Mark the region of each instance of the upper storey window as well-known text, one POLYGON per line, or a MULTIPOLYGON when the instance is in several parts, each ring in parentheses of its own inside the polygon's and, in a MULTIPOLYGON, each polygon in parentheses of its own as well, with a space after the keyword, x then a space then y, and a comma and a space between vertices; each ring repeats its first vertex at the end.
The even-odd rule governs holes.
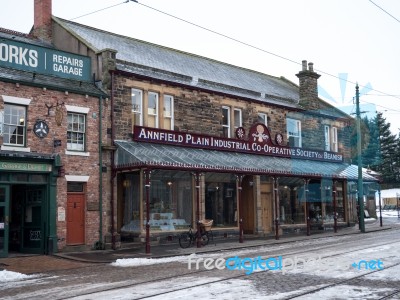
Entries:
POLYGON ((164 125, 163 123, 164 129, 174 130, 174 99, 172 96, 168 95, 164 95, 164 99, 163 103, 164 109, 163 108, 164 118, 164 125))
POLYGON ((301 122, 298 120, 288 118, 287 121, 287 138, 289 142, 289 146, 294 147, 302 147, 301 132, 301 122))
POLYGON ((330 127, 329 125, 325 125, 324 127, 325 143, 325 150, 328 151, 338 152, 338 139, 337 128, 335 127, 330 127))
POLYGON ((158 103, 159 101, 158 94, 153 92, 149 92, 148 95, 148 126, 151 127, 158 128, 158 108, 159 104, 158 103))
POLYGON ((26 107, 18 105, 5 104, 4 108, 3 127, 2 132, 3 130, 3 141, 4 145, 15 146, 25 146, 26 140, 26 107))
POLYGON ((143 103, 143 92, 140 90, 136 89, 132 89, 132 96, 131 94, 132 100, 132 122, 133 126, 137 125, 139 126, 143 125, 143 115, 142 111, 143 103))
POLYGON ((263 113, 258 113, 258 123, 261 123, 265 125, 266 127, 267 125, 267 114, 263 113))
POLYGON ((222 118, 223 116, 222 123, 223 137, 225 137, 229 138, 231 134, 230 135, 231 130, 230 117, 230 107, 224 106, 222 108, 222 118))

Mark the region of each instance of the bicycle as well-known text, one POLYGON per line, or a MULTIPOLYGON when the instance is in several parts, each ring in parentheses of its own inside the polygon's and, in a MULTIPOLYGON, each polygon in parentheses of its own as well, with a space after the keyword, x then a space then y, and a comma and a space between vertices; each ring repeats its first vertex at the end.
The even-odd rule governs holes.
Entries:
MULTIPOLYGON (((211 236, 212 241, 213 240, 213 236, 211 231, 211 227, 213 222, 213 220, 203 220, 205 221, 200 221, 200 240, 202 246, 204 246, 208 244, 211 236), (204 222, 207 221, 207 223, 204 222)), ((181 248, 186 248, 190 247, 191 244, 194 244, 197 239, 198 232, 197 230, 194 234, 192 228, 191 224, 189 227, 189 231, 181 234, 179 237, 179 244, 181 248)))

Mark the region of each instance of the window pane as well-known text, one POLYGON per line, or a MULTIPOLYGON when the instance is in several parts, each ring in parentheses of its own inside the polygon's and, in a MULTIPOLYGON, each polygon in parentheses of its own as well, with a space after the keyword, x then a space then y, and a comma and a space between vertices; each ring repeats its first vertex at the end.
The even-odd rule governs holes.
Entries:
POLYGON ((2 127, 3 135, 4 136, 3 140, 4 144, 9 144, 13 145, 24 146, 25 142, 25 131, 26 108, 23 106, 10 105, 6 104, 4 111, 4 123, 2 127))
POLYGON ((148 114, 151 115, 157 115, 158 97, 159 96, 155 93, 149 92, 148 101, 148 114))
POLYGON ((85 126, 86 128, 85 119, 85 115, 81 114, 72 113, 68 113, 68 117, 67 118, 68 122, 67 131, 67 149, 70 150, 84 151, 85 139, 85 126))
POLYGON ((141 90, 133 89, 132 90, 132 124, 133 126, 138 125, 138 126, 142 125, 142 108, 143 94, 141 90))
POLYGON ((258 116, 258 123, 261 123, 267 126, 267 115, 263 113, 259 113, 258 116))
POLYGON ((224 108, 226 107, 222 108, 222 113, 223 119, 222 124, 225 125, 229 125, 229 108, 224 108))
POLYGON ((241 127, 242 125, 242 111, 238 109, 235 109, 234 112, 234 120, 235 128, 241 127))

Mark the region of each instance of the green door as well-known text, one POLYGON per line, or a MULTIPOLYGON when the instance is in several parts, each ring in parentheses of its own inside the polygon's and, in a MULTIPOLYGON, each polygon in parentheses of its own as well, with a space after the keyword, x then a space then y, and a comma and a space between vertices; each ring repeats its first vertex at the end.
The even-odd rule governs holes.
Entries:
POLYGON ((27 253, 36 253, 40 254, 44 253, 44 243, 45 231, 44 233, 45 226, 43 216, 43 210, 45 199, 45 190, 42 188, 30 188, 25 191, 26 192, 24 207, 24 219, 22 223, 22 247, 21 251, 27 253))
POLYGON ((0 257, 7 257, 8 255, 8 248, 9 226, 9 187, 0 185, 0 257))

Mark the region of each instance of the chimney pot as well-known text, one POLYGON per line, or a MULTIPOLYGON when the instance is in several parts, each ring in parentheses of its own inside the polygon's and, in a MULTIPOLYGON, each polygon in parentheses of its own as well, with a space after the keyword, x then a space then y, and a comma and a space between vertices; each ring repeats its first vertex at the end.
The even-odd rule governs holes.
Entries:
POLYGON ((308 61, 304 60, 302 62, 302 71, 307 71, 307 62, 308 61))
POLYGON ((313 68, 313 64, 311 61, 309 64, 308 62, 309 70, 310 72, 314 72, 313 68))
POLYGON ((47 42, 51 42, 52 28, 51 29, 52 23, 52 0, 34 0, 34 26, 32 34, 36 37, 47 42))

